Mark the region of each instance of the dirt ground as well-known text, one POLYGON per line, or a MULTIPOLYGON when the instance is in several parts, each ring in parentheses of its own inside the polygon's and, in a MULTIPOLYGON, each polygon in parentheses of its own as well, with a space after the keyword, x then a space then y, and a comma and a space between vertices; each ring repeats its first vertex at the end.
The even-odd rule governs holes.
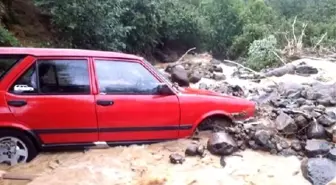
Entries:
MULTIPOLYGON (((86 152, 71 152, 44 154, 40 155, 30 163, 14 167, 0 166, 0 170, 4 170, 21 174, 33 174, 39 176, 30 182, 2 180, 0 185, 22 185, 26 184, 33 185, 60 185, 90 184, 111 185, 182 185, 214 185, 218 184, 243 185, 309 185, 310 183, 303 178, 300 169, 300 161, 295 157, 281 157, 248 150, 240 153, 243 157, 237 156, 231 156, 226 159, 227 166, 224 168, 220 166, 219 158, 208 153, 205 158, 195 157, 187 157, 183 164, 175 165, 169 163, 169 155, 176 152, 183 154, 186 147, 194 141, 183 139, 181 140, 142 146, 118 147, 106 149, 97 149, 86 152)), ((201 143, 206 144, 206 140, 208 133, 203 133, 201 143)))

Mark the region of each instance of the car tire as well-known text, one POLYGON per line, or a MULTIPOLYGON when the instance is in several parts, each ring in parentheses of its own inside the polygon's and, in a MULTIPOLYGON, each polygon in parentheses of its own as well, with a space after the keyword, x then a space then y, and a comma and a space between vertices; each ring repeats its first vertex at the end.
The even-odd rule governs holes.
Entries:
POLYGON ((38 152, 32 140, 24 133, 19 131, 13 130, 9 130, 5 129, 7 130, 0 130, 0 155, 1 157, 0 162, 3 163, 7 163, 11 165, 14 165, 18 163, 27 163, 34 159, 38 154, 38 152))
POLYGON ((206 119, 200 124, 198 129, 201 130, 209 130, 216 131, 221 127, 223 128, 232 126, 233 124, 233 123, 229 118, 221 117, 211 117, 206 119))

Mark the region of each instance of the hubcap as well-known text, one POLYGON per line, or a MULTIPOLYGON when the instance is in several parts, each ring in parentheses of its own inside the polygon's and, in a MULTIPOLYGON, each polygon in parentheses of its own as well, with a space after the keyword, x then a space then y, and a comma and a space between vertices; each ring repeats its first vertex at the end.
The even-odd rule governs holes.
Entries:
POLYGON ((28 155, 28 149, 26 145, 19 139, 15 137, 4 137, 0 138, 0 163, 7 163, 11 165, 14 165, 18 163, 24 163, 27 161, 28 155))

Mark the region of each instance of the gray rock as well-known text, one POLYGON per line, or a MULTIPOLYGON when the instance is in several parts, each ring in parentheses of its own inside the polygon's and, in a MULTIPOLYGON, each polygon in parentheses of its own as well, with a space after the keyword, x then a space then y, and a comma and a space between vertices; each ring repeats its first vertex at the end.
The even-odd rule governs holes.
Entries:
POLYGON ((297 74, 307 76, 305 75, 317 74, 318 72, 319 71, 315 68, 311 66, 305 65, 300 65, 296 67, 295 71, 297 74))
POLYGON ((285 149, 280 152, 279 151, 279 155, 287 157, 292 156, 296 156, 297 154, 293 149, 289 148, 287 149, 285 149))
POLYGON ((171 163, 174 164, 181 164, 185 162, 185 158, 181 155, 176 153, 172 154, 169 156, 169 158, 171 163))
POLYGON ((201 73, 197 72, 193 72, 189 77, 189 82, 192 83, 197 83, 201 80, 202 76, 201 73))
POLYGON ((266 72, 265 76, 268 77, 274 76, 278 77, 282 76, 286 74, 290 74, 294 73, 295 70, 295 66, 291 64, 287 64, 287 65, 274 69, 268 72, 266 72))
POLYGON ((312 139, 314 140, 309 140, 306 142, 305 151, 307 156, 310 157, 315 157, 319 155, 326 155, 329 151, 331 148, 330 144, 326 141, 324 140, 320 140, 312 139))
POLYGON ((214 73, 212 77, 214 80, 219 81, 227 79, 226 78, 225 74, 219 73, 214 73))
POLYGON ((334 161, 336 161, 336 148, 334 148, 330 150, 327 156, 328 158, 334 161))
POLYGON ((332 126, 336 124, 336 120, 332 119, 327 115, 323 115, 321 116, 317 119, 318 123, 326 127, 328 127, 332 126))
POLYGON ((198 155, 197 149, 198 147, 198 145, 194 144, 190 145, 189 145, 185 151, 185 155, 188 156, 194 156, 198 155))
POLYGON ((299 115, 297 115, 294 119, 296 124, 301 128, 305 127, 308 123, 309 122, 306 118, 306 117, 301 114, 299 115))
POLYGON ((301 166, 301 170, 304 177, 310 182, 314 185, 325 185, 336 177, 336 163, 326 158, 312 158, 310 159, 306 159, 302 161, 301 166))
POLYGON ((199 89, 204 89, 204 90, 208 89, 208 87, 206 83, 200 83, 199 85, 199 89))
POLYGON ((298 152, 302 150, 302 146, 300 141, 298 140, 293 140, 291 144, 291 147, 294 151, 298 152))
POLYGON ((217 65, 219 66, 216 65, 214 66, 213 67, 213 71, 216 72, 222 73, 223 71, 224 70, 220 67, 222 66, 217 65))
POLYGON ((327 133, 324 127, 321 125, 317 123, 312 123, 307 129, 306 134, 308 139, 324 139, 328 138, 327 133))
POLYGON ((271 131, 267 130, 264 130, 260 129, 262 130, 257 130, 254 136, 255 143, 260 147, 257 148, 269 151, 276 148, 276 146, 271 142, 271 138, 273 134, 271 131))
POLYGON ((290 134, 296 133, 298 129, 297 125, 295 123, 294 119, 293 119, 288 115, 282 112, 278 116, 275 121, 277 130, 283 133, 290 134))
POLYGON ((222 156, 229 155, 237 151, 238 150, 238 146, 237 144, 229 134, 223 131, 222 132, 218 132, 211 135, 207 143, 207 149, 214 155, 218 155, 222 156))
POLYGON ((171 70, 171 76, 172 82, 176 82, 177 83, 181 86, 183 87, 188 86, 189 86, 189 81, 187 71, 182 67, 184 66, 176 65, 178 66, 174 66, 171 70))

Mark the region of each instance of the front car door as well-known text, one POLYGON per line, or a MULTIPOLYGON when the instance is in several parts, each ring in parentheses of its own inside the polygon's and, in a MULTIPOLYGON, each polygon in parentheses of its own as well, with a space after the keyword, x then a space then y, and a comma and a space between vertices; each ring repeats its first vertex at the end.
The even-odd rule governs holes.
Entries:
POLYGON ((178 99, 176 95, 158 95, 156 88, 161 83, 140 61, 124 60, 102 59, 95 58, 93 62, 97 81, 98 91, 96 98, 97 105, 96 106, 99 130, 99 138, 101 141, 114 142, 140 142, 174 139, 178 137, 180 126, 180 109, 178 99))
POLYGON ((24 71, 13 82, 6 95, 6 100, 11 111, 16 118, 18 122, 33 130, 41 139, 44 144, 63 145, 81 143, 93 142, 98 140, 97 124, 94 98, 90 84, 89 61, 87 58, 40 58, 36 60, 24 71))

